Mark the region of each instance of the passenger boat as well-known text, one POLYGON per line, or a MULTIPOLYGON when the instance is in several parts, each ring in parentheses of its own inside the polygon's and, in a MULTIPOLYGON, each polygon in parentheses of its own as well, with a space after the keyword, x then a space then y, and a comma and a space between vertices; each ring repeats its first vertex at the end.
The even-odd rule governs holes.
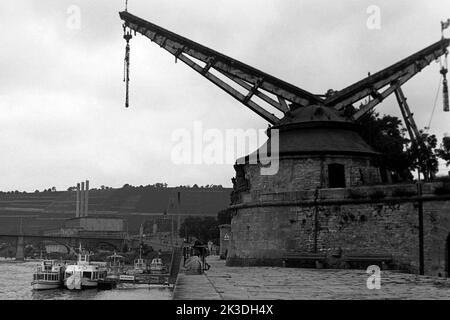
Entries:
POLYGON ((150 265, 150 269, 151 273, 162 273, 166 271, 166 268, 163 263, 161 258, 157 258, 153 259, 150 265))
POLYGON ((43 290, 56 289, 62 287, 65 268, 64 264, 56 262, 55 260, 45 260, 40 263, 37 267, 35 272, 33 275, 33 280, 31 284, 34 291, 35 290, 43 290))
POLYGON ((113 255, 107 257, 107 262, 108 260, 107 267, 107 278, 112 279, 119 279, 120 274, 122 274, 124 270, 124 257, 120 255, 116 254, 116 252, 115 251, 113 255))
POLYGON ((69 265, 66 267, 64 279, 64 286, 70 290, 79 290, 89 288, 96 288, 98 285, 98 281, 106 278, 107 274, 107 269, 97 264, 91 263, 89 260, 90 254, 82 251, 80 247, 80 252, 78 255, 78 262, 74 265, 69 265))
POLYGON ((142 249, 140 249, 140 251, 139 258, 135 259, 134 263, 134 267, 133 269, 128 271, 127 273, 128 275, 143 274, 148 272, 148 267, 146 262, 145 259, 142 258, 142 249))

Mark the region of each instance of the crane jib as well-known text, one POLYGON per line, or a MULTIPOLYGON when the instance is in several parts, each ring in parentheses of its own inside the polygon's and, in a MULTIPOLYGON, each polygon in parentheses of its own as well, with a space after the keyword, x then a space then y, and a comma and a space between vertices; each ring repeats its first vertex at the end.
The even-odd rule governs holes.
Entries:
POLYGON ((362 105, 354 116, 355 121, 364 116, 390 95, 395 93, 403 85, 432 62, 448 52, 447 48, 450 44, 450 39, 445 38, 387 68, 359 81, 354 84, 339 91, 334 91, 323 98, 236 60, 152 23, 131 14, 127 10, 119 13, 126 27, 145 36, 173 55, 176 61, 180 60, 222 89, 246 106, 272 124, 277 123, 280 119, 257 102, 251 99, 256 96, 285 114, 296 107, 316 104, 331 107, 342 110, 368 97, 373 97, 366 105, 362 105), (232 81, 247 93, 242 94, 217 76, 212 71, 216 72, 225 78, 232 81), (199 61, 204 65, 199 65, 199 61))

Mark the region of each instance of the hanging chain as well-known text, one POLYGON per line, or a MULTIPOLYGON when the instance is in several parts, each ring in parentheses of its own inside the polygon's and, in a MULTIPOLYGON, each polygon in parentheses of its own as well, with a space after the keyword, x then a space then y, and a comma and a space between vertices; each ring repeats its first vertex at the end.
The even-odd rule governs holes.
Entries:
POLYGON ((128 108, 129 106, 129 92, 130 72, 130 45, 129 43, 132 38, 131 32, 130 30, 126 31, 126 27, 124 24, 124 38, 127 42, 124 62, 124 80, 123 80, 126 84, 126 90, 125 107, 128 108))
POLYGON ((443 107, 445 112, 449 112, 450 111, 449 100, 448 86, 447 82, 448 64, 448 56, 449 52, 447 51, 446 50, 443 66, 442 64, 440 73, 442 74, 443 78, 443 107))

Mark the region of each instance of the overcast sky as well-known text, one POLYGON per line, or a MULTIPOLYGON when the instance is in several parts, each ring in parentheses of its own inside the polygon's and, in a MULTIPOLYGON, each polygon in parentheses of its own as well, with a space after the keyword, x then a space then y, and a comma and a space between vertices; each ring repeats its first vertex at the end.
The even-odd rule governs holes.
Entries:
MULTIPOLYGON (((93 187, 104 185, 119 187, 126 183, 138 185, 166 182, 170 185, 219 184, 230 186, 234 171, 231 165, 174 165, 171 160, 173 130, 184 128, 192 130, 194 121, 202 121, 204 129, 268 128, 265 121, 181 63, 175 64, 173 57, 141 35, 132 39, 131 68, 131 109, 124 109, 123 61, 125 44, 118 12, 123 10, 125 1, 113 0, 17 0, 0 2, 0 27, 2 31, 0 60, 0 190, 33 190, 53 187, 63 190, 81 180, 89 179, 93 187), (81 9, 81 29, 69 28, 72 15, 67 12, 72 4, 81 9)), ((338 90, 411 54, 439 40, 441 20, 450 17, 450 0, 417 1, 403 0, 370 1, 228 0, 130 0, 129 12, 251 65, 311 92, 323 94, 330 88, 338 90), (366 11, 371 4, 381 8, 381 30, 369 30, 366 25, 369 15, 366 11)), ((434 63, 403 87, 420 128, 425 127, 429 121, 439 80, 439 66, 434 63)), ((443 113, 441 97, 430 130, 440 138, 449 131, 450 113, 443 113)), ((378 111, 399 116, 396 100, 392 97, 378 107, 378 111)))

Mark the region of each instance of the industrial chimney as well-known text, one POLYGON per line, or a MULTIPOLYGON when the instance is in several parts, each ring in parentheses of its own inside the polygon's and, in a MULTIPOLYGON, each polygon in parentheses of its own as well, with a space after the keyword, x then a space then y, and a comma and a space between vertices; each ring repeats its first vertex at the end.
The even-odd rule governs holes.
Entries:
POLYGON ((80 206, 80 217, 84 217, 84 213, 85 205, 84 207, 85 197, 85 183, 83 182, 81 182, 81 189, 80 206))
POLYGON ((80 183, 77 183, 76 192, 76 218, 79 218, 80 216, 80 183))
POLYGON ((89 180, 86 180, 85 194, 84 201, 84 217, 87 217, 88 215, 88 211, 89 195, 89 180))

